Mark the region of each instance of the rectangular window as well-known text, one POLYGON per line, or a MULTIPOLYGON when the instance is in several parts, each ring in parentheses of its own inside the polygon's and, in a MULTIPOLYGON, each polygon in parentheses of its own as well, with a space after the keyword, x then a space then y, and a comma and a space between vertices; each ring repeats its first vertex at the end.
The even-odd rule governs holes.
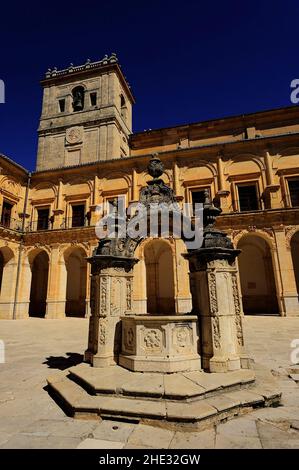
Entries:
POLYGON ((45 230, 49 229, 49 208, 39 208, 41 209, 37 209, 38 214, 37 223, 37 230, 45 230))
POLYGON ((210 195, 210 189, 208 188, 202 188, 204 189, 193 190, 191 191, 192 201, 192 205, 193 215, 195 215, 195 204, 203 204, 205 201, 205 193, 207 190, 209 197, 210 195))
POLYGON ((289 179, 288 182, 290 198, 292 207, 298 207, 299 205, 299 178, 295 179, 289 179))
POLYGON ((6 227, 10 227, 11 220, 11 216, 13 205, 10 203, 4 200, 3 203, 1 218, 1 225, 5 226, 6 227))
POLYGON ((241 184, 237 186, 239 199, 239 210, 242 211, 248 211, 257 210, 259 209, 258 196, 257 186, 255 182, 251 184, 241 184))
POLYGON ((92 92, 91 94, 90 92, 90 102, 91 106, 96 106, 97 102, 97 94, 96 92, 92 92))
POLYGON ((59 102, 59 108, 60 112, 65 112, 65 99, 60 99, 59 102))
POLYGON ((77 205, 72 205, 72 227, 81 227, 85 225, 85 205, 83 204, 75 204, 77 205))

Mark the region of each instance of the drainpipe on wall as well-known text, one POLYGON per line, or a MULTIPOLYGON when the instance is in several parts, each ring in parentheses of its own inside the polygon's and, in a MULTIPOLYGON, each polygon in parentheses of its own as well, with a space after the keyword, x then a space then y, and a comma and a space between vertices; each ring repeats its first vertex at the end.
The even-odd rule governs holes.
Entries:
POLYGON ((29 172, 28 175, 26 190, 23 211, 23 217, 21 231, 22 232, 21 239, 19 246, 18 261, 17 267, 16 284, 14 300, 13 311, 13 318, 15 321, 16 317, 16 310, 18 295, 19 287, 20 273, 21 263, 22 251, 24 242, 25 224, 27 205, 28 200, 29 190, 31 179, 31 172, 29 172))

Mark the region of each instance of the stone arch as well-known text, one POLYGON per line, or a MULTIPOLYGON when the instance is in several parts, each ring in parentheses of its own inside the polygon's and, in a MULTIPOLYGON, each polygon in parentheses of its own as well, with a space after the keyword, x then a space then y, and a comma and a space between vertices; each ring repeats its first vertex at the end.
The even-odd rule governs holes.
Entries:
POLYGON ((212 163, 205 160, 199 159, 200 160, 195 159, 197 160, 191 160, 188 162, 188 166, 180 167, 180 171, 181 175, 185 180, 185 176, 189 169, 198 167, 200 169, 201 167, 205 167, 210 170, 211 176, 213 177, 217 177, 217 171, 216 166, 212 163))
POLYGON ((253 162, 255 163, 261 172, 265 171, 265 167, 264 163, 258 155, 250 153, 244 153, 236 155, 232 155, 229 160, 224 166, 224 174, 227 174, 226 175, 231 173, 230 168, 232 165, 238 163, 246 161, 253 162))
POLYGON ((68 186, 72 187, 78 185, 82 185, 82 186, 86 185, 91 194, 93 188, 93 184, 91 180, 86 178, 80 177, 75 177, 77 178, 73 178, 67 182, 68 186))
POLYGON ((274 272, 273 253, 271 245, 266 236, 256 232, 248 233, 243 235, 238 241, 237 248, 242 250, 238 259, 244 314, 279 314, 278 300, 274 272))
POLYGON ((266 231, 261 229, 257 229, 254 227, 250 228, 249 226, 249 229, 245 230, 238 230, 236 234, 232 234, 234 246, 237 247, 238 244, 241 238, 245 236, 249 236, 254 235, 258 236, 264 239, 265 241, 269 246, 272 252, 276 251, 276 247, 275 244, 274 239, 269 231, 266 231))
POLYGON ((144 257, 146 273, 147 312, 151 314, 174 314, 175 310, 175 302, 173 257, 173 252, 169 243, 163 239, 154 239, 147 242, 144 246, 144 257))
POLYGON ((6 246, 0 248, 1 263, 2 273, 1 271, 0 290, 1 292, 1 282, 3 274, 3 270, 5 266, 7 266, 10 261, 11 263, 11 260, 14 260, 14 253, 12 249, 6 246))
POLYGON ((70 246, 68 246, 64 245, 63 249, 60 256, 66 262, 71 254, 75 251, 80 251, 83 257, 87 257, 88 255, 86 250, 83 244, 77 243, 79 244, 73 244, 70 246))
POLYGON ((297 146, 291 146, 289 147, 280 147, 282 148, 278 149, 277 156, 277 160, 278 160, 285 156, 294 155, 298 155, 299 153, 299 147, 297 146))
POLYGON ((31 280, 29 302, 29 316, 36 317, 44 317, 46 313, 48 286, 49 260, 49 256, 47 251, 39 248, 35 248, 28 253, 28 259, 30 267, 31 273, 31 280))
POLYGON ((37 195, 38 195, 43 198, 43 197, 47 197, 51 196, 52 197, 56 197, 57 195, 57 189, 54 183, 53 183, 49 181, 45 181, 41 183, 39 183, 32 187, 32 195, 36 196, 37 195), (43 190, 47 191, 51 189, 52 193, 51 195, 42 193, 43 190))
POLYGON ((65 264, 66 276, 65 315, 71 317, 85 317, 86 311, 87 263, 86 259, 87 255, 85 249, 81 246, 71 246, 64 251, 63 255, 65 264))
POLYGON ((120 178, 124 179, 128 187, 132 186, 131 185, 131 178, 128 174, 127 172, 119 170, 114 170, 110 172, 103 172, 105 173, 101 174, 101 178, 104 178, 108 180, 116 178, 120 178))
POLYGON ((156 240, 160 240, 164 241, 168 245, 172 252, 174 251, 174 247, 173 242, 175 241, 171 238, 162 238, 164 239, 159 238, 147 237, 143 239, 142 239, 140 243, 137 246, 135 252, 135 254, 140 260, 144 260, 144 252, 147 244, 148 244, 156 240))
POLYGON ((299 298, 299 228, 293 235, 290 241, 291 252, 293 265, 294 273, 296 284, 298 296, 299 298))
POLYGON ((0 185, 2 189, 4 189, 9 193, 15 196, 19 196, 21 188, 20 183, 12 177, 10 176, 4 176, 1 180, 1 181, 0 185))
POLYGON ((25 249, 24 251, 28 259, 28 261, 31 265, 34 260, 35 256, 41 252, 41 251, 45 251, 47 254, 49 258, 50 256, 50 249, 48 245, 41 245, 40 243, 36 243, 33 247, 31 246, 25 247, 25 249))
POLYGON ((127 102, 125 98, 123 93, 121 92, 119 96, 119 100, 120 110, 121 115, 125 122, 127 119, 127 114, 128 110, 127 106, 127 102))
POLYGON ((279 174, 280 169, 281 170, 288 170, 298 168, 298 163, 299 147, 297 146, 291 146, 293 147, 282 148, 280 152, 276 154, 273 160, 272 166, 274 171, 279 174))

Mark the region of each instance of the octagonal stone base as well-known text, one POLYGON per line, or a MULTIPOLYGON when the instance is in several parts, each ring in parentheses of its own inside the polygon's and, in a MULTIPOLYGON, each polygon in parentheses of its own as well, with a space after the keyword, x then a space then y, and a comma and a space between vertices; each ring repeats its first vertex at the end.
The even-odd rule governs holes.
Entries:
POLYGON ((119 358, 119 365, 133 371, 144 372, 159 372, 170 373, 175 372, 201 370, 201 359, 198 353, 198 344, 199 342, 197 316, 186 315, 182 316, 154 316, 148 315, 146 316, 136 315, 132 316, 122 317, 122 349, 119 358))

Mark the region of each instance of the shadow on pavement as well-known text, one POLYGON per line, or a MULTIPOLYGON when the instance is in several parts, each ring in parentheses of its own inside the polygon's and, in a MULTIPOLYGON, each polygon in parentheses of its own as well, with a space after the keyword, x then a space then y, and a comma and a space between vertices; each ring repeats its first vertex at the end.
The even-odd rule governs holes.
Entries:
POLYGON ((79 364, 83 362, 83 355, 81 354, 71 352, 67 352, 66 355, 68 357, 62 356, 50 356, 46 358, 45 362, 43 362, 43 364, 47 364, 49 368, 63 370, 68 369, 68 368, 79 364))

